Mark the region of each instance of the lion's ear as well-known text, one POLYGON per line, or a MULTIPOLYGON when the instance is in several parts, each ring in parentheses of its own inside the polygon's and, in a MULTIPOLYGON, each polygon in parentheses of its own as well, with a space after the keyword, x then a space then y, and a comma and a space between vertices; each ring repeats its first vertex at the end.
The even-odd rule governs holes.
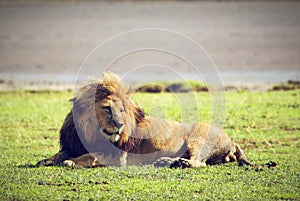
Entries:
POLYGON ((135 114, 135 119, 137 123, 139 123, 143 121, 146 115, 144 111, 140 107, 136 107, 134 112, 135 114))

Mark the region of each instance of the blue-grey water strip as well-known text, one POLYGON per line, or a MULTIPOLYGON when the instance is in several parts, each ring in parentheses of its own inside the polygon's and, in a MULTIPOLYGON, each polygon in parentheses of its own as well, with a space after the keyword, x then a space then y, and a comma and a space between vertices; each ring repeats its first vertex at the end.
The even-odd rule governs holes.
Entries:
MULTIPOLYGON (((281 83, 287 82, 289 80, 300 80, 300 69, 298 70, 290 70, 286 71, 282 70, 264 71, 224 71, 220 72, 221 77, 225 85, 226 84, 247 84, 264 83, 268 84, 281 83)), ((33 82, 34 84, 45 83, 68 84, 76 83, 76 73, 37 73, 39 74, 31 73, 0 73, 0 79, 3 81, 33 82)), ((127 77, 125 81, 130 82, 155 81, 177 81, 175 80, 171 80, 172 78, 163 75, 159 78, 153 76, 153 78, 147 74, 148 75, 132 75, 127 77)), ((186 72, 184 77, 190 80, 197 80, 197 76, 191 73, 186 72)), ((205 76, 215 76, 209 74, 205 76)), ((90 78, 86 77, 85 79, 87 80, 90 78)), ((203 81, 202 79, 197 81, 203 81)), ((83 79, 79 81, 84 81, 83 79)))

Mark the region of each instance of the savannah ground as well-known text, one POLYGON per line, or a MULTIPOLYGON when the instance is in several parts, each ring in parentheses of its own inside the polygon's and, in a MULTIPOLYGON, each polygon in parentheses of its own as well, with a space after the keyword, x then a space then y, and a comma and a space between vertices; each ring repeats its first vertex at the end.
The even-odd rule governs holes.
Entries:
MULTIPOLYGON (((1 152, 0 163, 0 200, 300 200, 300 162, 299 158, 300 152, 300 107, 300 91, 255 92, 226 92, 226 118, 224 129, 244 150, 250 161, 256 164, 263 164, 273 160, 279 164, 277 168, 266 168, 262 170, 243 167, 238 167, 236 163, 225 164, 201 168, 181 169, 155 168, 151 166, 114 168, 115 167, 82 169, 75 169, 63 167, 34 167, 36 162, 57 152, 59 148, 58 139, 58 132, 65 116, 72 106, 67 100, 72 97, 72 92, 57 92, 51 91, 30 93, 22 91, 0 92, 0 148, 1 152)), ((138 93, 133 98, 149 113, 154 113, 152 108, 163 102, 166 119, 180 120, 180 108, 176 106, 176 102, 173 95, 169 93, 154 94, 138 93)), ((190 107, 184 108, 191 113, 199 113, 201 121, 209 122, 211 117, 211 107, 209 93, 201 92, 196 94, 198 102, 198 109, 190 107)), ((198 119, 187 119, 192 122, 198 119)))
MULTIPOLYGON (((0 93, 0 200, 167 200, 300 200, 300 179, 299 162, 300 144, 299 91, 281 92, 227 92, 226 97, 226 118, 224 129, 245 151, 252 163, 261 164, 274 160, 279 164, 277 168, 260 171, 239 167, 235 163, 196 169, 156 169, 150 166, 140 167, 80 169, 57 167, 33 167, 36 162, 57 152, 59 148, 58 133, 64 118, 72 105, 66 101, 73 96, 71 92, 59 92, 31 93, 19 91, 0 93)), ((4 1, 0 2, 0 89, 8 81, 8 89, 24 88, 23 80, 29 84, 36 82, 65 84, 69 82, 72 89, 75 74, 86 57, 98 44, 115 35, 132 29, 150 27, 165 28, 185 34, 201 44, 214 60, 223 76, 224 81, 235 81, 284 82, 290 79, 299 79, 300 20, 300 2, 296 1, 193 1, 117 2, 112 3, 95 1, 37 1, 29 1, 4 1), (14 82, 17 77, 21 80, 21 88, 14 82), (231 72, 237 72, 237 76, 232 76, 231 72)), ((151 114, 162 110, 151 108, 164 100, 166 118, 180 120, 180 108, 177 107, 171 94, 140 94, 135 95, 135 100, 151 114)), ((199 109, 187 108, 187 111, 201 114, 200 120, 209 122, 211 115, 210 99, 208 93, 197 93, 199 109)), ((122 63, 122 67, 133 66, 127 61, 122 63)), ((172 60, 167 66, 175 66, 172 60)), ((198 120, 190 117, 189 122, 198 120)))

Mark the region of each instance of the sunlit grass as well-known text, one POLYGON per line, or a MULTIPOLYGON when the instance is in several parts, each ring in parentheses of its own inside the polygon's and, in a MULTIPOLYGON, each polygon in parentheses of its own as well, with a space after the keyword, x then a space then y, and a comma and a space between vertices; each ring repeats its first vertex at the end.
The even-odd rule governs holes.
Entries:
MULTIPOLYGON (((68 101, 72 96, 72 92, 50 92, 42 93, 14 92, 0 93, 0 178, 0 200, 110 200, 256 200, 300 200, 300 183, 300 159, 300 91, 290 91, 288 92, 226 92, 226 116, 224 129, 244 150, 250 161, 260 165, 271 160, 278 162, 279 166, 274 169, 266 169, 262 171, 248 170, 244 167, 239 167, 234 163, 203 168, 182 169, 156 169, 151 166, 115 168, 73 169, 61 167, 43 167, 37 168, 33 166, 36 162, 57 152, 59 148, 58 133, 65 116, 72 106, 68 101)), ((197 93, 194 98, 193 93, 179 94, 164 93, 160 94, 152 94, 138 93, 133 97, 149 114, 175 120, 182 120, 190 122, 199 121, 210 122, 212 115, 212 105, 209 93, 197 93)))

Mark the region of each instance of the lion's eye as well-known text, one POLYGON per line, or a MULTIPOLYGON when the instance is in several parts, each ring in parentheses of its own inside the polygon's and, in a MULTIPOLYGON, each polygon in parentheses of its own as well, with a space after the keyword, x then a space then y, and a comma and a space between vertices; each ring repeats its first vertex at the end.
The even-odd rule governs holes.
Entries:
POLYGON ((111 114, 112 112, 111 111, 111 107, 109 106, 103 106, 102 108, 106 113, 111 114))

